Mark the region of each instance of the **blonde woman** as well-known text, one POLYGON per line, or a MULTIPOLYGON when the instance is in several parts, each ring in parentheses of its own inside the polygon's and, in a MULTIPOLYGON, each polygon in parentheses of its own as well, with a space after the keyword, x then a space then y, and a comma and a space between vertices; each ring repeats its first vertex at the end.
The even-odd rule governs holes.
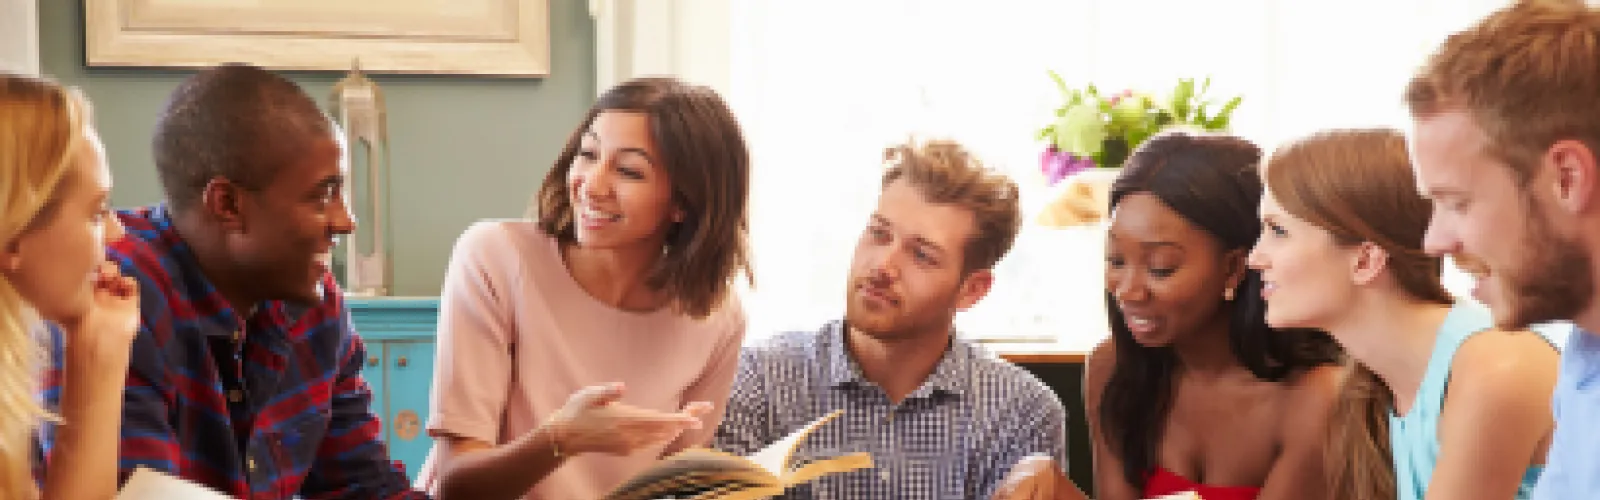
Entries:
POLYGON ((107 211, 110 177, 98 136, 89 124, 87 104, 81 96, 47 80, 0 73, 0 222, 0 499, 109 499, 116 493, 118 480, 117 459, 123 387, 138 317, 137 286, 105 259, 105 240, 121 238, 122 229, 107 211), (63 334, 64 369, 44 375, 61 381, 60 408, 41 408, 37 395, 41 387, 41 333, 46 331, 48 322, 63 334), (43 420, 57 420, 53 437, 56 449, 39 492, 32 471, 37 428, 43 420))

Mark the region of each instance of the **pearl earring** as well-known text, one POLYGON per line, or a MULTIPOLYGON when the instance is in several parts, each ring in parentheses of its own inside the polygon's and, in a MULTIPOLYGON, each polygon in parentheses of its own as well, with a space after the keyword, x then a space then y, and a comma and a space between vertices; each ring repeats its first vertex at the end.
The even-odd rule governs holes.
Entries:
POLYGON ((1230 301, 1234 299, 1234 293, 1235 295, 1234 289, 1230 287, 1225 289, 1223 293, 1223 298, 1224 296, 1225 301, 1230 301))

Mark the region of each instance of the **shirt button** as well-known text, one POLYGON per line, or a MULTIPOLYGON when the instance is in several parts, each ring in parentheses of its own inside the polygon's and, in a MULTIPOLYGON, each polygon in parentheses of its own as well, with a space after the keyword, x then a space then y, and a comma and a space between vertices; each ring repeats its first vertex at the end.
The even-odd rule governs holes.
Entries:
POLYGON ((229 401, 234 403, 238 403, 242 401, 242 392, 236 389, 227 391, 227 397, 229 401))

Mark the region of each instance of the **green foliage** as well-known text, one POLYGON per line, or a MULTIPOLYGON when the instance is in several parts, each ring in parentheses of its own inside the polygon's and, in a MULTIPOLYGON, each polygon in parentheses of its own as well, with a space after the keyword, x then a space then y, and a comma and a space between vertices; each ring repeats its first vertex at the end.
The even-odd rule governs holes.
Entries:
POLYGON ((1061 93, 1064 102, 1054 112, 1054 120, 1038 131, 1036 139, 1048 143, 1057 150, 1082 157, 1092 158, 1098 167, 1120 167, 1129 153, 1145 140, 1169 127, 1178 126, 1209 131, 1225 131, 1229 129, 1231 117, 1242 101, 1242 96, 1236 96, 1220 103, 1209 97, 1210 78, 1197 82, 1193 79, 1181 79, 1169 94, 1162 97, 1127 91, 1108 96, 1104 95, 1092 84, 1080 89, 1069 86, 1058 73, 1050 70, 1049 75, 1061 93))

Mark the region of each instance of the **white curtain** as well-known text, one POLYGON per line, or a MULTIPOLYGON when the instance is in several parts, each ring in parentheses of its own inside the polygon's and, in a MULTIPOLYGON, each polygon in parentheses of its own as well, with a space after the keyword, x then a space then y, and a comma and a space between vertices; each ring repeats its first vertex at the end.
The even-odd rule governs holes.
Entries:
MULTIPOLYGON (((1406 124, 1400 91, 1412 70, 1444 36, 1505 3, 1501 0, 1210 0, 973 1, 969 0, 733 1, 730 13, 729 96, 752 141, 756 158, 752 218, 758 287, 747 296, 753 338, 783 329, 811 327, 842 312, 848 260, 877 193, 881 149, 912 134, 956 138, 1022 181, 1029 222, 1047 196, 1037 169, 1035 130, 1047 120, 1059 97, 1045 72, 1054 69, 1075 85, 1094 83, 1104 90, 1129 88, 1161 93, 1184 77, 1211 77, 1216 96, 1244 95, 1234 121, 1235 132, 1268 146, 1322 127, 1406 124)), ((978 336, 1049 337, 1085 346, 1105 336, 1101 229, 1049 230, 1029 225, 1002 266, 994 294, 957 320, 962 330, 978 336)), ((1463 284, 1458 274, 1448 280, 1458 291, 1463 284)))

